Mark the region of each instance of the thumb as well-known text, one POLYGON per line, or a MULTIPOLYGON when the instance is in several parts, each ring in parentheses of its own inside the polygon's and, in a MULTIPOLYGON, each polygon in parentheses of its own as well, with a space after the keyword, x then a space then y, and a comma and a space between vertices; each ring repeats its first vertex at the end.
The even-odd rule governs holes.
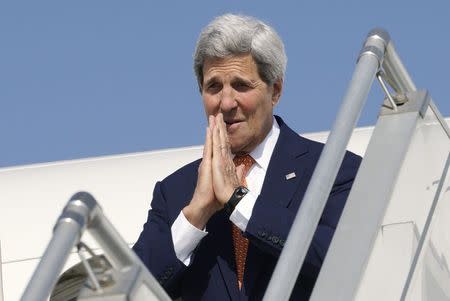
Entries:
POLYGON ((241 182, 242 184, 242 181, 245 175, 244 174, 244 168, 245 168, 244 164, 242 164, 236 167, 236 174, 240 184, 241 182))

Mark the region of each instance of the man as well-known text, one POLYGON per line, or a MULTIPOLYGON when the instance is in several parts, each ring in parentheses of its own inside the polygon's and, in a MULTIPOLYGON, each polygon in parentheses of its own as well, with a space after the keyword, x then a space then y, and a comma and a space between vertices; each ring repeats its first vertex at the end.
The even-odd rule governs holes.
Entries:
MULTIPOLYGON (((147 221, 134 249, 148 268, 173 298, 181 296, 183 300, 258 300, 262 298, 318 159, 323 145, 301 137, 289 128, 280 117, 273 117, 273 109, 280 99, 287 60, 282 41, 273 29, 259 20, 247 16, 225 15, 217 18, 202 31, 195 52, 194 67, 209 124, 206 133, 203 158, 183 167, 156 185, 147 221)), ((335 229, 360 161, 356 155, 347 152, 291 298, 295 300, 308 300, 335 229)))

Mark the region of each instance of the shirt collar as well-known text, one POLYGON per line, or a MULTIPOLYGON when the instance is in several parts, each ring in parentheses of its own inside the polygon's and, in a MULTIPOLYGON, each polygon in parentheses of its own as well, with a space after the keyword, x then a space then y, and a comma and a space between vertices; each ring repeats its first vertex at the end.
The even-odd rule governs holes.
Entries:
POLYGON ((272 127, 270 131, 265 138, 250 154, 251 156, 261 168, 265 171, 267 170, 271 157, 278 139, 280 133, 280 129, 278 124, 275 118, 273 116, 273 122, 272 127))

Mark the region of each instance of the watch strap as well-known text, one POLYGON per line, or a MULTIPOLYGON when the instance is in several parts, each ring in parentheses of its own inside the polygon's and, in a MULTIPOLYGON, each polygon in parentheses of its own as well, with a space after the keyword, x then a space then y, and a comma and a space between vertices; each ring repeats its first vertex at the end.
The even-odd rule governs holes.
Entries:
POLYGON ((241 200, 249 191, 246 187, 242 186, 238 186, 240 187, 237 187, 230 198, 226 204, 225 202, 224 208, 227 214, 231 215, 235 208, 241 200))

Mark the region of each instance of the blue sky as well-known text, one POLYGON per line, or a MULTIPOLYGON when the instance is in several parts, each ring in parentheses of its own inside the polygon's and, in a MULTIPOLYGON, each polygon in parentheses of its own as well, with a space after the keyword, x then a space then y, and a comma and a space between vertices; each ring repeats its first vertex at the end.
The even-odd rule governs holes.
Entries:
MULTIPOLYGON (((418 87, 428 89, 443 115, 450 116, 448 96, 450 61, 450 1, 294 1, 289 2, 275 1, 91 1, 1 1, 0 9, 0 167, 202 144, 206 122, 192 69, 192 55, 199 32, 213 17, 229 12, 253 15, 272 25, 284 40, 288 57, 288 63, 283 96, 276 111, 297 132, 325 131, 330 128, 353 71, 356 59, 366 35, 372 27, 381 26, 390 32, 399 54, 418 87)), ((379 85, 374 85, 359 123, 363 126, 374 124, 383 97, 379 85)))

